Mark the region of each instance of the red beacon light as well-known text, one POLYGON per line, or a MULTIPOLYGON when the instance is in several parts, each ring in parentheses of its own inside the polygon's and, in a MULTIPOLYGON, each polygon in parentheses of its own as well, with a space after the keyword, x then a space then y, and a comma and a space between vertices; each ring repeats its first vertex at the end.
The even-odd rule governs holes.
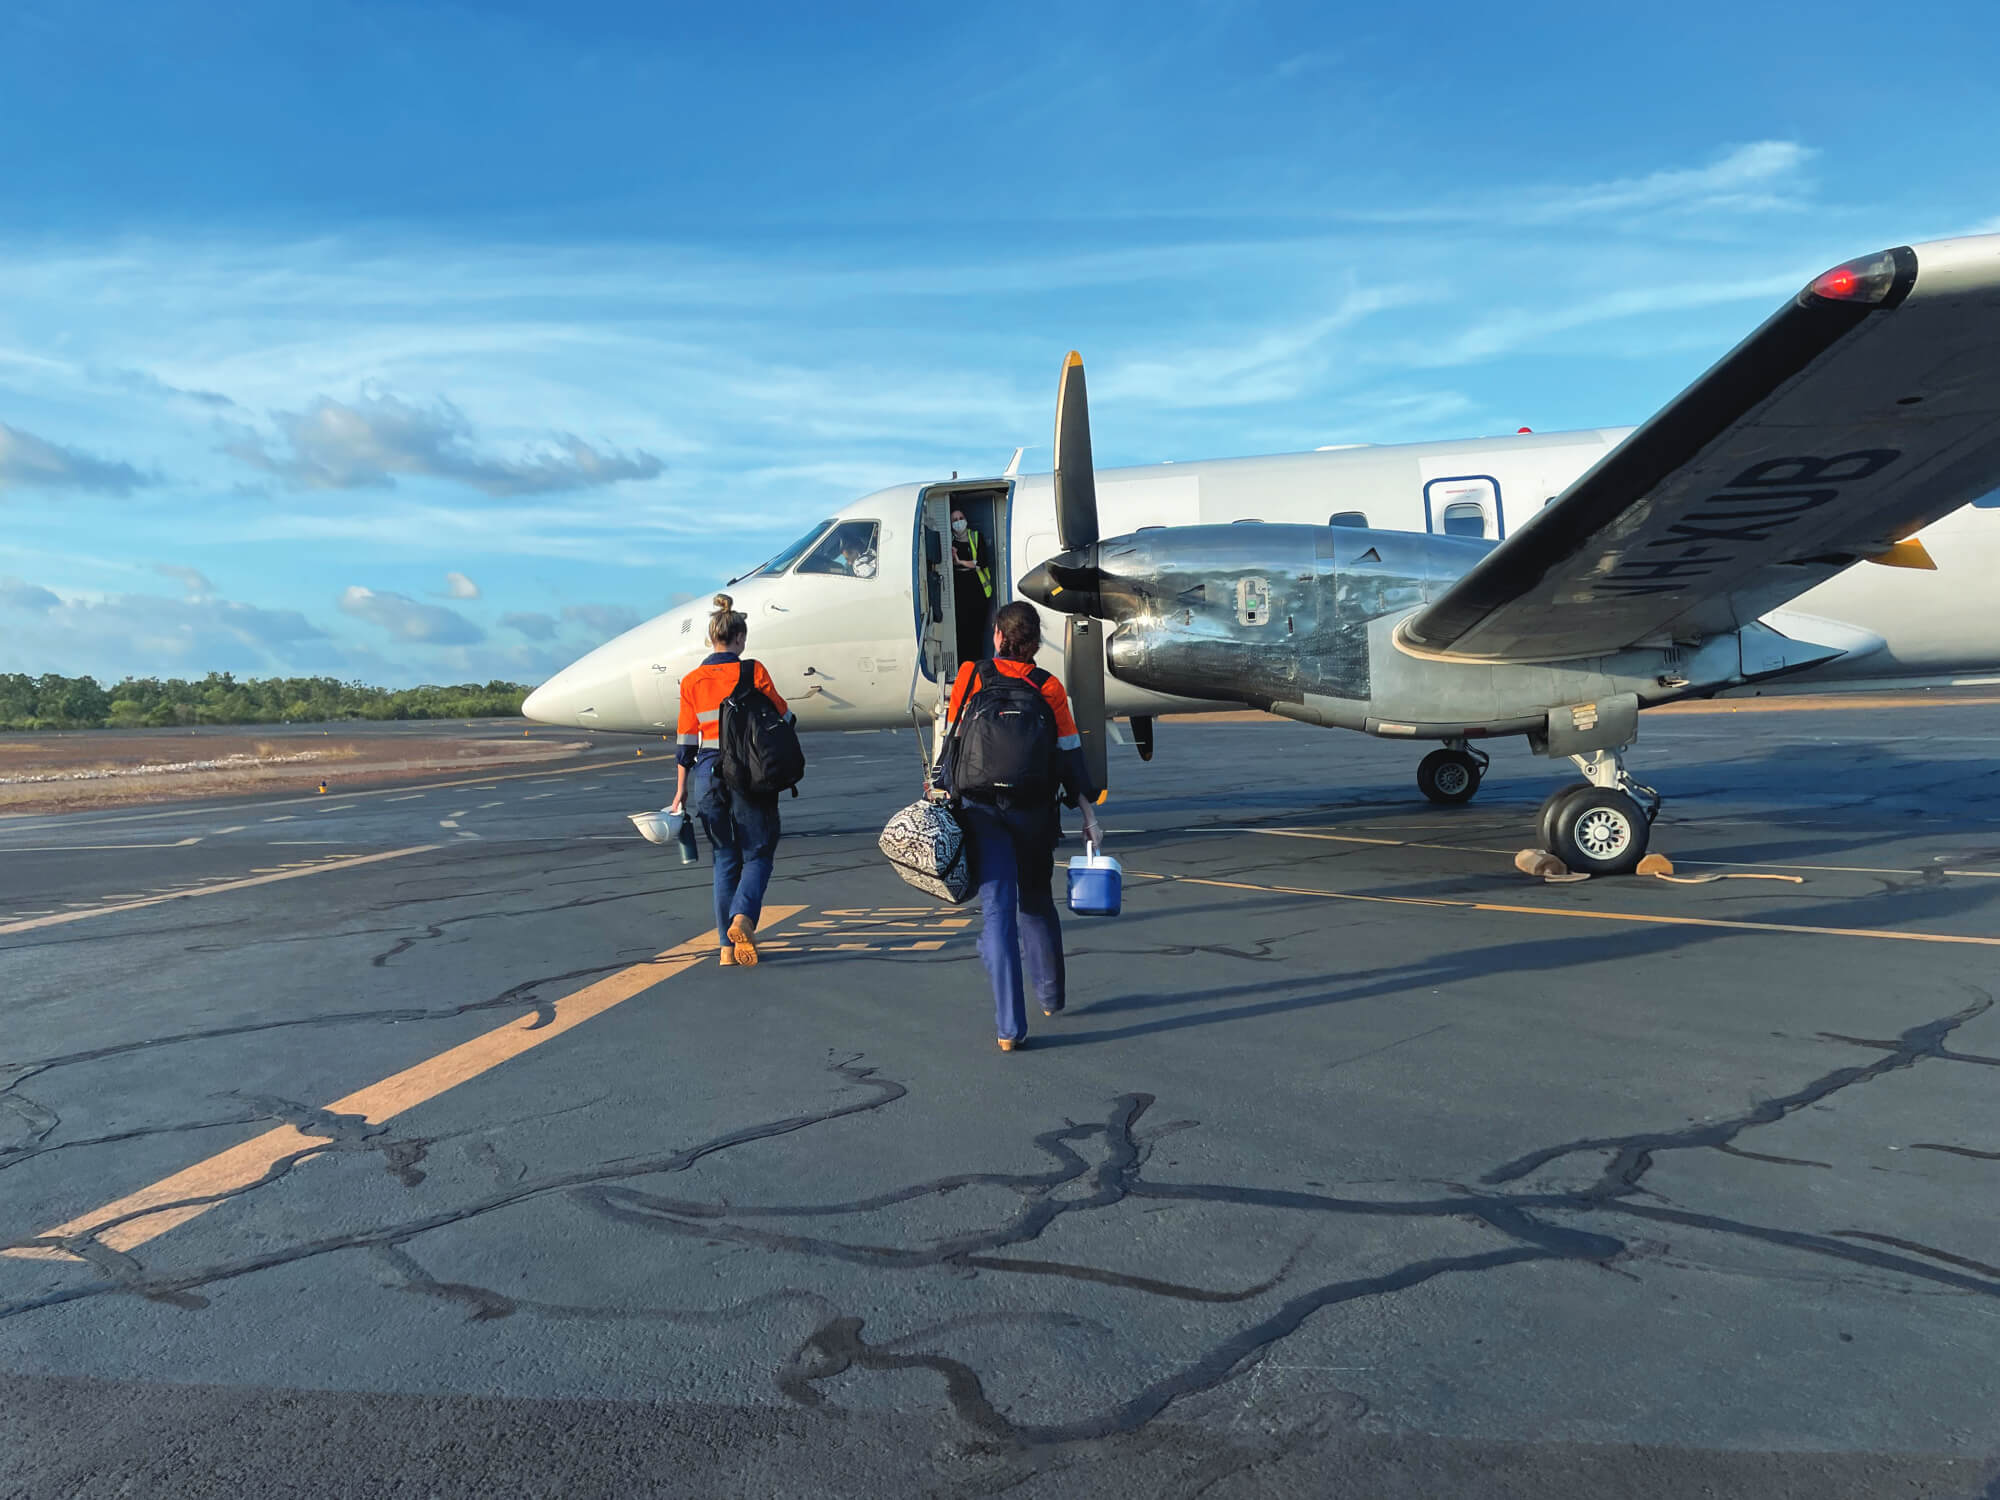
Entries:
POLYGON ((1910 258, 1910 269, 1914 272, 1914 258, 1909 251, 1892 250, 1850 261, 1826 271, 1809 283, 1799 300, 1806 305, 1812 302, 1858 304, 1866 306, 1895 305, 1907 294, 1909 278, 1898 276, 1904 257, 1910 258))
POLYGON ((1531 434, 1532 430, 1529 426, 1522 426, 1517 429, 1517 435, 1522 435, 1531 434))

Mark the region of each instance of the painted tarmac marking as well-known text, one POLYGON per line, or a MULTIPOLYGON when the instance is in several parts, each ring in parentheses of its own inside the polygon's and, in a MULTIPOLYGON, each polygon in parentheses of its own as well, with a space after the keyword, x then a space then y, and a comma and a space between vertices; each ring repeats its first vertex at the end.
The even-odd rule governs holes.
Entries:
MULTIPOLYGON (((73 826, 81 819, 84 826, 209 815, 218 810, 200 805, 170 809, 157 806, 143 812, 109 815, 86 813, 54 816, 38 822, 0 823, 11 830, 24 831, 73 826)), ((495 781, 514 781, 537 777, 529 784, 550 784, 561 776, 586 772, 605 773, 630 769, 623 761, 594 761, 582 758, 580 763, 558 769, 552 778, 544 769, 497 776, 495 781)), ((317 794, 243 803, 230 810, 242 812, 268 806, 304 805, 318 802, 317 794)), ((480 785, 463 779, 415 783, 417 790, 447 789, 480 785)), ((341 794, 353 798, 385 797, 397 789, 395 783, 381 789, 348 791, 341 794)), ((31 815, 4 815, 9 819, 31 815)))
POLYGON ((290 867, 261 867, 249 877, 190 887, 179 891, 109 904, 68 904, 81 909, 0 924, 0 935, 39 929, 92 917, 145 908, 173 900, 235 891, 311 874, 358 867, 433 850, 440 846, 426 844, 362 856, 334 857, 290 867))
POLYGON ((248 825, 232 825, 232 826, 221 828, 213 831, 215 836, 219 836, 236 833, 244 831, 248 825))
POLYGON ((953 915, 937 908, 849 908, 824 910, 819 918, 798 923, 800 937, 759 944, 760 951, 799 953, 896 953, 937 951, 972 924, 972 918, 953 915))
POLYGON ((412 800, 420 800, 427 794, 419 792, 385 798, 385 802, 394 803, 412 800))
POLYGON ((1933 944, 2000 947, 2000 937, 1846 928, 1733 919, 1706 918, 1631 912, 1557 908, 1434 897, 1400 897, 1232 881, 1192 876, 1151 877, 1187 884, 1241 890, 1320 897, 1324 899, 1431 908, 1445 908, 1563 918, 1813 936, 1835 936, 1933 944))
POLYGON ((5 853, 123 851, 147 849, 166 849, 188 847, 202 842, 200 836, 180 839, 169 843, 146 843, 86 845, 38 846, 0 846, 0 851, 5 853))
MULTIPOLYGON (((713 933, 706 930, 672 948, 555 1001, 545 1022, 539 1009, 324 1106, 327 1113, 359 1116, 368 1124, 381 1124, 564 1033, 686 970, 712 961, 717 945, 713 933)), ((48 1242, 89 1234, 99 1244, 124 1253, 207 1212, 217 1200, 260 1182, 275 1169, 327 1151, 334 1143, 285 1124, 32 1238, 42 1243, 19 1244, 0 1253, 13 1258, 77 1262, 84 1258, 48 1242)), ((796 905, 766 906, 762 925, 774 925, 806 908, 796 905)))
POLYGON ((477 810, 485 810, 497 807, 503 805, 504 799, 480 804, 477 810))
POLYGON ((278 815, 261 820, 266 823, 271 823, 295 820, 296 815, 278 815))

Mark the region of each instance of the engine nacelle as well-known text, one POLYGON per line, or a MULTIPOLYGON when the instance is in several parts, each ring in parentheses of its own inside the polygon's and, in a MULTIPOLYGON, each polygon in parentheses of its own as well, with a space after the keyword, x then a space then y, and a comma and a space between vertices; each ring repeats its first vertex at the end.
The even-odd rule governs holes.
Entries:
POLYGON ((1839 651, 1791 642, 1762 627, 1685 646, 1644 646, 1598 658, 1513 665, 1445 659, 1408 649, 1394 638, 1396 624, 1442 592, 1497 545, 1483 540, 1362 529, 1248 524, 1146 529, 1065 553, 1039 566, 1022 581, 1022 592, 1048 607, 1114 622, 1107 643, 1107 666, 1119 680, 1170 696, 1247 704, 1308 722, 1400 736, 1443 739, 1508 734, 1548 737, 1566 705, 1592 706, 1617 700, 1644 706, 1829 659, 1839 651), (1766 636, 1789 648, 1773 653, 1766 636))

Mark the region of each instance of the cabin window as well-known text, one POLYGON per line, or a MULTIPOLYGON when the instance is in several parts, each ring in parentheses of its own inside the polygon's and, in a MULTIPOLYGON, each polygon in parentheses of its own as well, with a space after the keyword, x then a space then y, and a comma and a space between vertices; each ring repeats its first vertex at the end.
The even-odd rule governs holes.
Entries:
POLYGON ((1366 529, 1370 526, 1365 512, 1354 510, 1335 512, 1329 519, 1328 525, 1335 527, 1348 527, 1366 529))
POLYGON ((1459 501, 1445 505, 1442 517, 1442 528, 1445 535, 1468 537, 1484 537, 1486 520, 1484 508, 1480 503, 1459 501))
POLYGON ((798 568, 799 575, 822 574, 872 579, 877 573, 877 547, 879 523, 871 520, 842 521, 832 529, 798 568))
POLYGON ((803 536, 765 563, 747 573, 743 577, 772 576, 784 573, 835 523, 829 518, 818 523, 803 536))

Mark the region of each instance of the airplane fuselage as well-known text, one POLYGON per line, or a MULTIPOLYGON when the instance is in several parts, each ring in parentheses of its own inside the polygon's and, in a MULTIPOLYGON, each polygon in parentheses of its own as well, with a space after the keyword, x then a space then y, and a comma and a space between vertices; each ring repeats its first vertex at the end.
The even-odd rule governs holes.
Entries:
MULTIPOLYGON (((1465 711, 1416 723, 1394 702, 1394 649, 1381 635, 1503 538, 1535 522, 1543 507, 1626 436, 1627 428, 1440 442, 1100 470, 1096 480, 1102 536, 1143 535, 1149 528, 1226 527, 1249 558, 1266 542, 1296 551, 1296 528, 1315 528, 1324 561, 1357 582, 1346 594, 1330 582, 1316 631, 1317 708, 1308 720, 1383 733, 1441 737, 1491 711, 1491 731, 1504 734, 1507 704, 1483 689, 1492 669, 1465 666, 1465 711), (1356 695, 1356 650, 1378 663, 1356 695)), ((919 541, 925 494, 985 492, 995 497, 1000 535, 986 537, 998 599, 1015 597, 1020 577, 1060 550, 1049 474, 888 488, 848 504, 833 519, 879 525, 873 576, 760 570, 728 588, 750 620, 750 652, 765 663, 806 730, 874 729, 930 717, 939 690, 922 648, 924 593, 919 541)), ((1785 674, 1786 683, 1935 680, 2000 669, 2000 613, 1970 606, 2000 569, 2000 513, 1971 505, 1923 532, 1936 573, 1858 565, 1804 594, 1768 620, 1784 635, 1840 649, 1837 659, 1785 674)), ((529 714, 553 722, 639 733, 673 733, 680 676, 705 656, 706 597, 659 615, 583 657, 533 695, 529 714)), ((1185 676, 1162 692, 1130 633, 1112 639, 1106 710, 1116 716, 1211 710, 1274 698, 1248 674, 1189 694, 1185 676)), ((1759 672, 1679 663, 1664 675, 1652 659, 1631 664, 1634 680, 1670 676, 1686 685, 1641 695, 1645 702, 1718 688, 1759 672)), ((1061 616, 1046 613, 1045 667, 1060 670, 1061 616)), ((1611 680, 1594 665, 1559 695, 1580 698, 1611 680)), ((1296 657, 1301 625, 1294 609, 1289 638, 1296 657)))

